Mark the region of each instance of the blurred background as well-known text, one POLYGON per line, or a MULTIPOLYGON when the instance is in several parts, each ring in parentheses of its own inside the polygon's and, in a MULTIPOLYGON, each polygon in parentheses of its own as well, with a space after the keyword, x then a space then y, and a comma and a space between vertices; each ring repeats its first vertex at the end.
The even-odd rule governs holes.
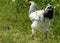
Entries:
POLYGON ((30 24, 31 26, 31 22, 28 16, 29 12, 28 14, 29 8, 29 6, 27 4, 27 0, 0 0, 0 43, 60 43, 60 0, 31 0, 34 1, 36 4, 37 2, 37 6, 38 5, 40 9, 44 9, 47 5, 49 2, 51 4, 54 10, 53 20, 52 18, 50 26, 49 30, 50 28, 49 35, 49 36, 47 40, 41 41, 42 38, 43 40, 44 34, 42 30, 40 37, 39 35, 39 38, 37 38, 34 40, 29 39, 31 34, 31 29, 30 24))

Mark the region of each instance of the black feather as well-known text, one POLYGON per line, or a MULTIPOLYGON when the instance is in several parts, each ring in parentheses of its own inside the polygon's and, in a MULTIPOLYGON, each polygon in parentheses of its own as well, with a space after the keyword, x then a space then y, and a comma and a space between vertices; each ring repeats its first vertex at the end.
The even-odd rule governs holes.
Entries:
POLYGON ((48 7, 45 11, 44 16, 46 18, 52 19, 53 17, 53 8, 52 7, 48 7))

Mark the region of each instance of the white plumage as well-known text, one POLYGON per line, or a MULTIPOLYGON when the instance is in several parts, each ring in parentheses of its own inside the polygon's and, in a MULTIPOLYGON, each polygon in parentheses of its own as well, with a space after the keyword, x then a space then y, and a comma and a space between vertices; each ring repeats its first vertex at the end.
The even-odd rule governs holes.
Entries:
POLYGON ((36 33, 37 35, 40 31, 40 28, 43 27, 46 33, 46 38, 47 36, 47 32, 50 30, 48 29, 50 24, 50 19, 46 17, 44 17, 45 15, 44 14, 46 10, 47 12, 48 7, 50 7, 50 5, 48 5, 45 9, 45 10, 39 10, 38 6, 37 5, 37 4, 32 1, 28 2, 30 3, 29 16, 29 17, 32 22, 31 26, 32 30, 32 38, 36 33))
POLYGON ((34 34, 38 32, 37 30, 40 30, 44 17, 43 16, 43 12, 45 11, 41 10, 43 11, 36 11, 30 14, 32 15, 29 15, 30 19, 32 22, 31 26, 32 30, 32 34, 34 34), (36 32, 35 33, 35 31, 36 31, 36 32))
POLYGON ((41 21, 42 21, 44 17, 43 16, 44 10, 38 10, 40 11, 36 11, 30 14, 29 13, 29 17, 32 22, 40 20, 41 21))
POLYGON ((30 6, 29 10, 29 14, 38 10, 39 10, 39 9, 36 3, 32 1, 29 1, 30 6))

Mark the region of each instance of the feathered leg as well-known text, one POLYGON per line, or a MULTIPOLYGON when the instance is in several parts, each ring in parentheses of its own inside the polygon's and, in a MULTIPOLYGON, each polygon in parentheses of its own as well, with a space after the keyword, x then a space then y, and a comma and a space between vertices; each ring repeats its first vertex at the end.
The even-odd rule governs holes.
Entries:
POLYGON ((32 36, 31 34, 32 39, 34 39, 35 33, 34 29, 32 29, 32 36))
POLYGON ((50 24, 50 20, 48 19, 46 19, 45 22, 45 39, 49 38, 48 37, 49 28, 50 24))

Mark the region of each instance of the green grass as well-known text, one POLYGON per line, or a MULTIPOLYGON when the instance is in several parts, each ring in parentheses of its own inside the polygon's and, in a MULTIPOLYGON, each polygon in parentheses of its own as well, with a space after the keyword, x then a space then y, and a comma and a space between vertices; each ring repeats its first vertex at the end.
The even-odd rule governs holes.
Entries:
POLYGON ((42 30, 41 33, 37 39, 36 36, 34 40, 31 39, 31 26, 30 28, 31 22, 28 16, 28 10, 29 6, 26 4, 26 0, 16 0, 16 2, 11 2, 11 0, 0 0, 0 43, 60 43, 60 4, 60 0, 56 1, 58 0, 53 0, 53 2, 50 0, 32 0, 35 1, 37 3, 40 9, 43 9, 48 5, 46 4, 51 3, 52 6, 57 8, 54 8, 54 16, 52 20, 51 21, 50 29, 48 37, 48 39, 46 39, 42 41, 42 40, 44 37, 44 33, 42 30), (58 4, 59 6, 57 6, 58 4))

